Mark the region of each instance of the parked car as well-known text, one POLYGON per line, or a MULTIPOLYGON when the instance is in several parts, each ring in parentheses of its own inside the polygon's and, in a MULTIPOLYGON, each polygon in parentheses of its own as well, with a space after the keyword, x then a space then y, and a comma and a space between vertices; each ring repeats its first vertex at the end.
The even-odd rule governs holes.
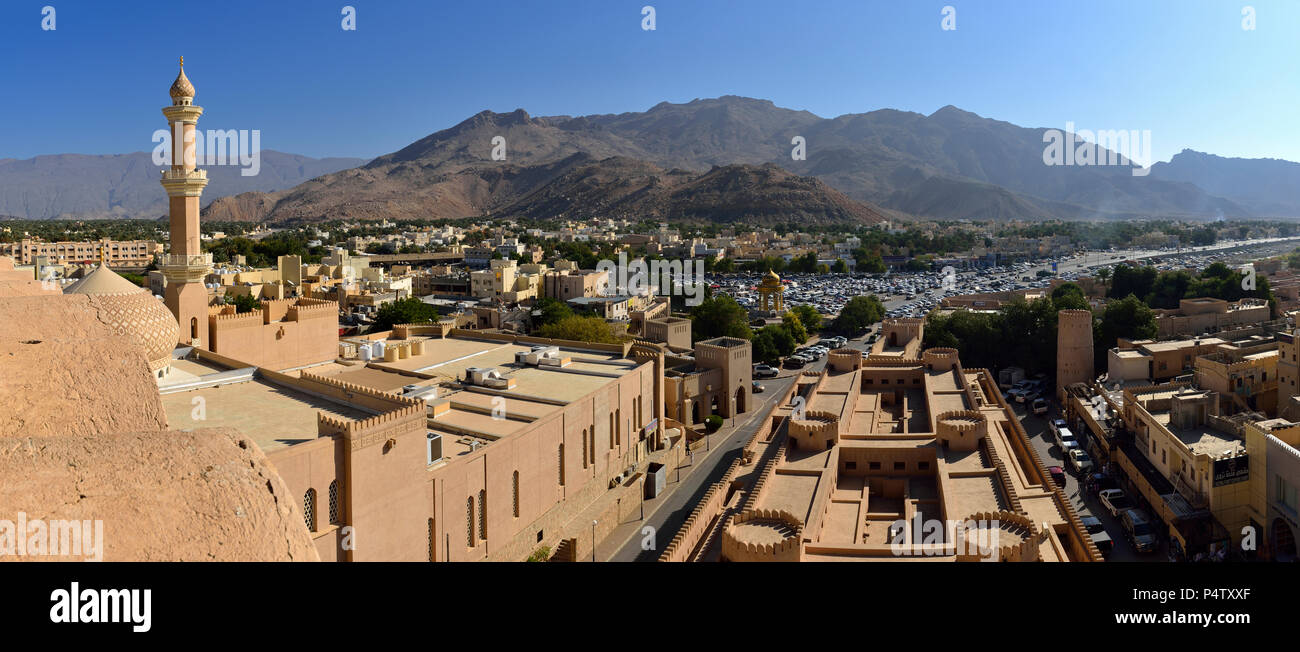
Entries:
POLYGON ((1031 406, 1033 413, 1039 415, 1047 413, 1049 409, 1048 403, 1043 398, 1037 398, 1032 401, 1031 406))
POLYGON ((403 387, 403 392, 408 393, 419 389, 420 386, 416 384, 408 384, 403 387))
POLYGON ((1062 453, 1062 457, 1068 457, 1069 451, 1080 447, 1077 437, 1067 428, 1058 428, 1055 434, 1055 440, 1062 453))
POLYGON ((780 371, 776 368, 765 364, 760 364, 755 367, 752 374, 756 377, 774 377, 778 375, 780 371))
POLYGON ((1132 502, 1122 489, 1106 489, 1099 492, 1098 496, 1102 504, 1112 516, 1118 518, 1121 513, 1134 507, 1132 502))
POLYGON ((1054 437, 1058 434, 1059 430, 1063 428, 1067 428, 1068 426, 1067 422, 1061 418, 1056 418, 1051 421, 1049 425, 1054 437))
POLYGON ((765 386, 760 383, 756 381, 752 381, 752 393, 761 393, 765 391, 765 386))
POLYGON ((1104 557, 1108 557, 1113 549, 1114 542, 1106 531, 1104 526, 1100 520, 1094 516, 1081 516, 1081 520, 1084 527, 1089 533, 1093 542, 1104 557))
POLYGON ((1149 553, 1155 550, 1156 541, 1150 518, 1143 511, 1136 509, 1128 509, 1122 513, 1120 519, 1127 537, 1139 553, 1149 553))
POLYGON ((1049 474, 1057 485, 1062 488, 1066 488, 1066 476, 1063 468, 1059 466, 1048 467, 1049 474))
POLYGON ((783 364, 783 367, 789 369, 800 369, 806 366, 807 362, 804 358, 796 356, 791 356, 786 358, 783 364))
POLYGON ((1076 448, 1068 451, 1066 460, 1076 474, 1081 474, 1089 472, 1094 467, 1091 459, 1085 451, 1076 448))

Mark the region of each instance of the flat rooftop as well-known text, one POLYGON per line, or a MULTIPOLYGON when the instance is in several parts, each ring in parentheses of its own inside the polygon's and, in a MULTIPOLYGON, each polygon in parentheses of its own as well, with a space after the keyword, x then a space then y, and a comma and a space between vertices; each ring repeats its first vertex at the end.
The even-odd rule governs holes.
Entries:
POLYGON ((341 419, 360 420, 373 416, 369 412, 286 388, 256 378, 256 380, 163 395, 161 398, 170 428, 184 430, 206 427, 228 427, 237 429, 252 440, 266 453, 285 447, 318 438, 317 414, 323 412, 341 419), (202 398, 202 419, 195 420, 196 398, 202 398))

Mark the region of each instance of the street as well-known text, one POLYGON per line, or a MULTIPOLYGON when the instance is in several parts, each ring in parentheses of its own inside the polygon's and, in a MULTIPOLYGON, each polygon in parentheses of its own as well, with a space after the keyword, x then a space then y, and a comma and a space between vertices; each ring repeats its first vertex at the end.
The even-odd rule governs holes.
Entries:
MULTIPOLYGON (((758 379, 766 391, 752 395, 757 399, 755 409, 739 416, 737 426, 726 422, 719 431, 709 435, 709 451, 696 450, 693 464, 684 457, 684 467, 670 471, 665 494, 645 502, 645 520, 630 519, 621 525, 603 541, 598 557, 605 561, 655 561, 684 522, 710 485, 720 480, 728 467, 744 447, 772 406, 772 402, 788 390, 795 377, 804 371, 821 371, 826 363, 823 358, 799 370, 782 369, 778 378, 758 379), (653 528, 653 549, 643 550, 643 529, 646 525, 653 528)), ((862 348, 862 341, 850 342, 851 347, 862 348)))

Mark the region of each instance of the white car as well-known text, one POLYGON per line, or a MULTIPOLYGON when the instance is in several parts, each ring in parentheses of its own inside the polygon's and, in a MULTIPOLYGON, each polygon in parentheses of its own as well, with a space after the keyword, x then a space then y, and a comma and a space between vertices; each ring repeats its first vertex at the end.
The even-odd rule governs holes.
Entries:
POLYGON ((1068 451, 1079 448, 1080 445, 1076 436, 1066 427, 1061 427, 1055 431, 1055 439, 1057 444, 1061 450, 1063 456, 1068 455, 1068 451))
POLYGON ((1076 448, 1068 451, 1066 461, 1075 472, 1079 474, 1083 474, 1091 471, 1093 467, 1092 460, 1085 451, 1076 448))

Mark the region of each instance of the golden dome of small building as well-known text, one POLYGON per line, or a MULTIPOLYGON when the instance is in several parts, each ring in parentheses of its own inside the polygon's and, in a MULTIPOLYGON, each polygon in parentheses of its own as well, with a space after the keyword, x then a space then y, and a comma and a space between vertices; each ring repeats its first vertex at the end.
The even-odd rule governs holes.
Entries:
POLYGON ((147 290, 134 284, 102 264, 81 279, 64 289, 64 294, 82 294, 94 297, 102 319, 116 332, 130 338, 140 346, 153 373, 160 378, 172 362, 172 353, 178 341, 179 327, 175 317, 165 305, 147 290))
POLYGON ((759 294, 759 310, 777 313, 783 312, 783 297, 784 287, 779 276, 770 269, 756 289, 759 294))

